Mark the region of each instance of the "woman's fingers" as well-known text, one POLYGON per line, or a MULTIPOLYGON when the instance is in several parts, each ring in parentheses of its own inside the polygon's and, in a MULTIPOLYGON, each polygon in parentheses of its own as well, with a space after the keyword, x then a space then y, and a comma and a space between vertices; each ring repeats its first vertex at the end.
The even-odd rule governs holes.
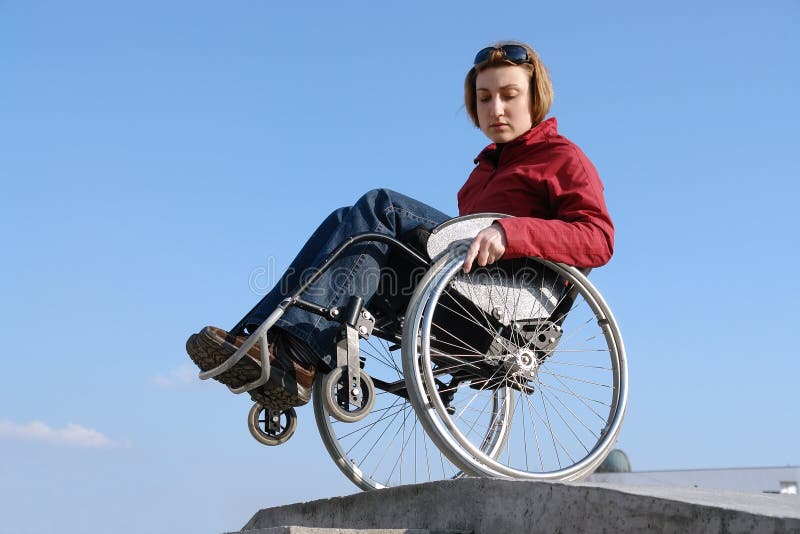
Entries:
POLYGON ((491 242, 486 242, 482 244, 479 250, 477 258, 479 266, 485 266, 489 264, 493 263, 493 251, 492 253, 493 246, 491 242))
POLYGON ((476 238, 471 244, 467 251, 463 265, 463 269, 465 273, 469 273, 471 269, 473 263, 478 254, 479 250, 479 244, 476 238))
POLYGON ((476 260, 478 265, 482 267, 493 263, 501 258, 505 251, 505 246, 506 240, 502 228, 497 225, 493 225, 478 233, 478 234, 468 248, 463 266, 464 273, 469 273, 476 260))

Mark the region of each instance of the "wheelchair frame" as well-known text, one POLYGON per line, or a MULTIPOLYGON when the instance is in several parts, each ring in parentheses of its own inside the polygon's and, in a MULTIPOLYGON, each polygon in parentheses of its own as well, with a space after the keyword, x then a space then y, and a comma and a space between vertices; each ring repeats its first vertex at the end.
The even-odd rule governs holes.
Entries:
MULTIPOLYGON (((530 259, 545 269, 553 270, 567 285, 548 319, 512 322, 518 332, 505 326, 489 326, 495 338, 487 351, 470 348, 471 355, 447 354, 439 345, 445 343, 434 333, 434 317, 450 306, 448 299, 458 277, 466 248, 462 242, 443 251, 430 261, 396 238, 379 233, 366 233, 351 237, 337 247, 305 282, 279 305, 232 356, 216 368, 200 373, 200 379, 214 378, 235 366, 257 342, 261 342, 261 377, 230 391, 239 394, 264 385, 269 379, 268 329, 293 305, 342 324, 336 347, 336 360, 329 373, 319 367, 312 394, 317 425, 328 452, 345 475, 363 490, 439 478, 456 478, 464 475, 553 480, 577 480, 591 473, 609 453, 619 433, 627 404, 627 363, 619 327, 601 295, 577 268, 544 260, 530 259), (352 296, 345 307, 323 307, 301 297, 347 249, 364 242, 382 242, 426 270, 407 306, 401 333, 378 324, 360 296, 352 296), (535 376, 558 350, 564 324, 577 294, 592 312, 588 324, 595 322, 610 357, 610 367, 600 367, 611 393, 603 408, 593 409, 594 399, 564 377, 552 372, 559 384, 548 386, 555 401, 544 399, 545 383, 535 376), (369 433, 378 434, 372 427, 353 425, 368 417, 382 425, 391 417, 402 420, 402 452, 411 441, 411 433, 406 437, 406 420, 413 431, 416 445, 418 428, 428 456, 428 441, 438 449, 441 469, 432 474, 431 466, 419 467, 415 448, 413 465, 404 468, 415 472, 413 478, 398 477, 396 464, 385 479, 363 469, 365 462, 351 457, 369 433), (592 425, 573 413, 585 409, 604 420, 600 431, 589 431, 588 444, 578 437, 581 447, 567 448, 558 437, 551 442, 558 463, 547 466, 542 454, 544 439, 534 437, 540 466, 530 467, 528 434, 517 450, 525 450, 523 464, 511 452, 517 430, 537 432, 536 419, 541 421, 538 432, 554 433, 554 426, 566 426, 565 434, 586 433, 570 424, 562 425, 548 412, 560 410, 561 403, 584 428, 592 425), (360 344, 370 338, 383 340, 386 354, 402 350, 402 375, 394 362, 395 380, 385 380, 368 375, 369 362, 361 355, 360 344), (456 419, 471 409, 468 403, 457 412, 452 402, 455 395, 471 395, 470 389, 477 390, 485 407, 479 416, 468 424, 456 419), (377 396, 387 395, 393 402, 371 414, 377 396), (542 397, 539 409, 534 406, 536 394, 542 397), (523 333, 524 327, 534 328, 532 336, 523 333), (564 397, 578 406, 565 406, 564 397), (365 435, 355 440, 350 433, 365 435), (561 460, 561 449, 569 459, 561 460), (450 384, 442 380, 451 375, 450 384)), ((297 426, 296 410, 269 410, 255 403, 248 417, 249 430, 260 443, 279 445, 289 439, 297 426)), ((243 334, 248 313, 230 332, 236 335, 243 334)), ((376 440, 367 453, 368 457, 379 445, 376 440)), ((475 219, 485 213, 454 220, 475 219)), ((501 216, 488 213, 490 220, 501 216)), ((379 465, 374 470, 390 470, 379 465)))

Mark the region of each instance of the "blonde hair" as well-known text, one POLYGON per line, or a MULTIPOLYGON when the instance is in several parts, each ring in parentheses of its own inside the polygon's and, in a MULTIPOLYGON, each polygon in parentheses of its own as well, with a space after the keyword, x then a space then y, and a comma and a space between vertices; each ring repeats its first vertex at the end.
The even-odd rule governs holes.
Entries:
POLYGON ((476 79, 478 74, 486 69, 509 65, 523 67, 530 73, 531 79, 530 87, 531 107, 531 119, 534 126, 543 121, 550 110, 554 97, 554 93, 551 80, 546 68, 537 53, 528 45, 522 42, 506 41, 494 44, 495 49, 485 61, 473 66, 469 71, 465 79, 465 105, 468 115, 475 126, 479 127, 477 112, 476 79), (511 44, 521 46, 527 51, 529 62, 517 63, 507 58, 499 47, 511 44))

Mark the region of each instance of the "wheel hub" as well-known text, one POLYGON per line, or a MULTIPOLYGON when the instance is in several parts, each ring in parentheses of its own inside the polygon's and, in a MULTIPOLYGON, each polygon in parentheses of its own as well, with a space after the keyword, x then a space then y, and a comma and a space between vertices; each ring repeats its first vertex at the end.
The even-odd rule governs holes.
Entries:
POLYGON ((539 362, 533 351, 526 349, 519 349, 513 353, 507 354, 504 358, 503 364, 510 375, 526 381, 535 377, 539 367, 539 362))

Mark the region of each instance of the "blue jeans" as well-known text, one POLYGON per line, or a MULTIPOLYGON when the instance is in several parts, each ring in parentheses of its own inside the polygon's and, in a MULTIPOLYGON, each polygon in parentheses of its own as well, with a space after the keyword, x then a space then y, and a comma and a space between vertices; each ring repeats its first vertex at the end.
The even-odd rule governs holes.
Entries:
MULTIPOLYGON (((321 265, 325 258, 348 238, 360 233, 373 232, 397 237, 421 225, 431 229, 451 217, 416 200, 387 189, 376 189, 366 193, 352 206, 337 209, 328 216, 311 236, 276 285, 245 318, 245 324, 258 326, 277 308, 281 301, 298 289, 302 282, 321 265)), ((346 305, 351 296, 361 296, 366 303, 377 291, 381 268, 387 264, 389 246, 381 243, 365 242, 348 248, 303 295, 304 299, 325 307, 341 307, 346 305)), ((322 359, 329 363, 340 324, 292 305, 275 325, 308 344, 322 359)))

